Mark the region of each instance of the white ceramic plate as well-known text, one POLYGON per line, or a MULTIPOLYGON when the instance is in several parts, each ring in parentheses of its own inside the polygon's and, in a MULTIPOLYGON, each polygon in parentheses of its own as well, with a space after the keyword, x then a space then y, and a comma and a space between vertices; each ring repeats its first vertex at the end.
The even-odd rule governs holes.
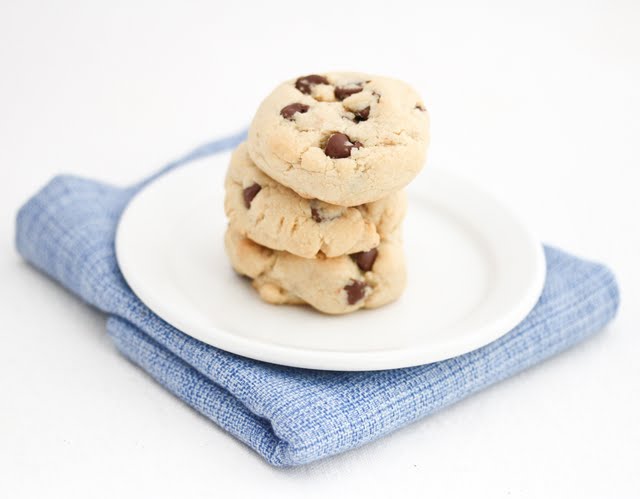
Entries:
POLYGON ((481 347, 502 336, 521 321, 534 306, 542 290, 546 268, 541 244, 530 234, 526 227, 498 202, 468 183, 439 170, 425 169, 421 192, 409 192, 409 209, 404 229, 409 281, 405 292, 399 301, 376 310, 362 310, 346 316, 328 316, 300 306, 274 306, 262 302, 247 280, 234 274, 224 253, 223 238, 226 222, 223 210, 223 185, 229 154, 221 154, 195 162, 158 178, 135 197, 124 212, 116 236, 117 259, 126 280, 142 301, 159 316, 190 336, 232 353, 283 365, 329 370, 374 370, 412 366, 450 358, 481 347))

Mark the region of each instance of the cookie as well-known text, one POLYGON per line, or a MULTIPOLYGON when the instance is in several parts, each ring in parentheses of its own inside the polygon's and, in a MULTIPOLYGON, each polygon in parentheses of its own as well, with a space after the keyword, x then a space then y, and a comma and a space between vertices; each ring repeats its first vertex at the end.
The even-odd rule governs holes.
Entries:
POLYGON ((401 294, 405 286, 406 278, 405 265, 399 231, 384 240, 375 248, 368 252, 331 258, 320 256, 312 259, 302 258, 287 252, 273 250, 257 244, 229 225, 225 237, 225 247, 233 267, 238 273, 252 278, 252 284, 264 301, 274 304, 308 304, 320 311, 329 314, 343 314, 363 308, 376 308, 396 300, 401 294))
POLYGON ((290 189, 274 181, 255 166, 247 152, 246 144, 242 143, 233 153, 226 179, 225 213, 235 229, 259 244, 273 249, 286 251, 305 258, 313 258, 320 252, 329 257, 344 255, 368 250, 377 246, 381 240, 395 231, 401 223, 406 211, 406 197, 403 191, 398 191, 380 200, 355 207, 344 207, 325 203, 321 201, 302 198, 290 189))
POLYGON ((414 178, 424 165, 429 139, 429 119, 421 97, 408 85, 398 80, 356 73, 326 73, 321 75, 310 75, 286 82, 277 87, 260 105, 249 130, 248 151, 255 164, 273 179, 290 188, 303 197, 318 199, 328 203, 343 206, 354 206, 379 200, 402 188, 414 178))

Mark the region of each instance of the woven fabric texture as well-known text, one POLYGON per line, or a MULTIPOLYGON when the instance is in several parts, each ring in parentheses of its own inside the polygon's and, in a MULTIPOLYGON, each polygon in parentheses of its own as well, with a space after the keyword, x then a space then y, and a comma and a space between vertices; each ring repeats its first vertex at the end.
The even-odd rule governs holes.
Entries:
POLYGON ((547 246, 547 278, 542 297, 524 321, 502 338, 478 350, 444 361, 411 368, 373 372, 332 372, 283 367, 237 356, 220 350, 189 337, 157 317, 130 290, 119 271, 114 250, 114 234, 122 210, 139 189, 162 173, 207 155, 232 148, 244 138, 243 134, 206 144, 135 186, 122 188, 72 176, 57 176, 23 206, 17 216, 16 237, 17 249, 25 259, 84 300, 108 314, 107 329, 117 348, 174 394, 260 454, 274 466, 299 465, 355 448, 426 416, 473 393, 555 355, 602 329, 614 316, 620 300, 614 275, 603 265, 585 261, 547 246))

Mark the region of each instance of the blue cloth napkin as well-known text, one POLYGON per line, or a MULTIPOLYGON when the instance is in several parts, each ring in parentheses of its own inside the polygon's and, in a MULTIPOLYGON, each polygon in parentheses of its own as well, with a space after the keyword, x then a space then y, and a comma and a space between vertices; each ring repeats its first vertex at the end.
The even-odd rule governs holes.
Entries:
MULTIPOLYGON (((130 290, 119 271, 114 252, 114 235, 121 211, 136 192, 152 178, 192 160, 233 147, 244 139, 244 133, 203 146, 134 187, 122 188, 72 176, 57 176, 22 207, 17 216, 17 248, 24 258, 90 304, 109 314, 107 330, 119 350, 173 393, 260 454, 274 466, 299 465, 360 446, 408 424, 564 350, 603 328, 615 315, 620 298, 613 273, 600 264, 584 261, 553 248, 545 248, 548 274, 542 297, 527 318, 504 337, 478 350, 448 360, 417 367, 375 372, 332 372, 283 367, 241 357, 220 350, 189 337, 157 317, 130 290)), ((578 364, 575 369, 589 369, 578 364)))

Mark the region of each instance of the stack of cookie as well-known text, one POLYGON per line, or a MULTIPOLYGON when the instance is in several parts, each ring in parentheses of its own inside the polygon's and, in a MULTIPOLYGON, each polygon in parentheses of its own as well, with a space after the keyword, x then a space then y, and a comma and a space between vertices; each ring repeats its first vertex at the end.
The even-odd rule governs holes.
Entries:
POLYGON ((232 265, 237 272, 250 278, 263 300, 276 304, 308 304, 325 313, 337 314, 381 306, 398 298, 405 287, 406 273, 402 245, 401 228, 406 209, 406 199, 402 188, 414 178, 424 165, 429 137, 429 119, 420 97, 405 83, 387 78, 353 73, 329 73, 322 75, 309 75, 283 83, 266 98, 256 113, 247 140, 234 151, 226 180, 225 212, 230 220, 224 244, 232 265))

